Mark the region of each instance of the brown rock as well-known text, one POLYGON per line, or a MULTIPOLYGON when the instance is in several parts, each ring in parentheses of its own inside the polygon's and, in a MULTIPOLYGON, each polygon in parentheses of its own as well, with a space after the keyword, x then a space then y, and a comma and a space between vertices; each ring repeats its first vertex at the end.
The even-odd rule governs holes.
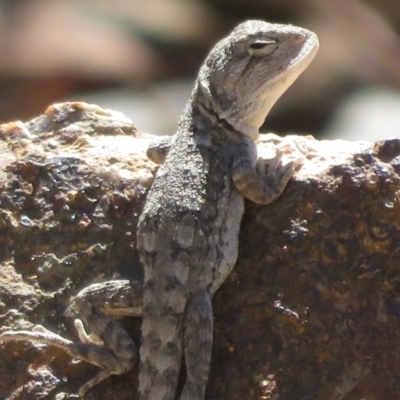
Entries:
MULTIPOLYGON (((248 202, 240 236, 240 254, 237 266, 214 299, 215 316, 214 353, 207 399, 351 400, 356 399, 400 399, 400 347, 398 340, 400 309, 399 288, 400 235, 399 192, 400 140, 388 140, 373 144, 368 142, 321 141, 295 136, 283 138, 268 134, 260 144, 259 152, 268 159, 280 147, 291 158, 304 157, 303 166, 280 199, 268 207, 258 207, 248 202)), ((0 126, 0 332, 10 329, 29 329, 37 322, 66 337, 77 340, 71 318, 63 315, 71 297, 88 284, 120 277, 141 278, 141 268, 135 248, 136 222, 156 166, 145 157, 145 150, 152 136, 139 133, 130 121, 120 114, 82 103, 66 103, 49 107, 43 115, 27 123, 16 122, 0 126)), ((82 362, 76 362, 59 350, 36 344, 17 342, 0 345, 0 399, 72 399, 80 386, 96 374, 96 368, 82 362)), ((86 398, 97 399, 136 399, 137 371, 111 378, 89 392, 86 398)), ((126 318, 122 321, 134 338, 140 339, 140 320, 126 318)))

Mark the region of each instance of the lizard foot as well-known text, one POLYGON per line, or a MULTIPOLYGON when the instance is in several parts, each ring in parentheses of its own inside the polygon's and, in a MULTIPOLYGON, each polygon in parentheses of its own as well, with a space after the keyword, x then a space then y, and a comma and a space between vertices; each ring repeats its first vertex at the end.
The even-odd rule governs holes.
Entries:
POLYGON ((262 179, 264 183, 265 187, 268 187, 271 193, 271 197, 276 198, 282 193, 286 186, 288 182, 293 176, 299 168, 301 164, 300 160, 290 161, 284 165, 282 163, 284 153, 282 151, 278 151, 276 155, 272 160, 266 160, 260 156, 258 159, 256 168, 262 179))
MULTIPOLYGON (((75 305, 83 320, 90 329, 90 335, 86 332, 82 320, 76 319, 74 323, 80 342, 75 343, 47 329, 41 325, 34 326, 32 330, 6 331, 0 335, 0 342, 21 341, 38 342, 60 348, 73 357, 95 365, 101 368, 101 372, 81 387, 78 392, 81 397, 91 388, 111 375, 124 374, 133 368, 138 359, 138 353, 136 345, 122 325, 101 311, 100 307, 91 303, 95 291, 93 286, 83 290, 75 299, 75 305)), ((114 288, 117 295, 112 291, 112 296, 107 297, 108 308, 126 301, 125 291, 120 289, 127 287, 127 281, 114 281, 117 283, 96 286, 104 295, 104 286, 108 289, 114 288), (117 300, 120 296, 123 300, 117 300)), ((127 308, 130 314, 135 307, 131 306, 127 308)), ((132 296, 128 299, 132 302, 132 296)))

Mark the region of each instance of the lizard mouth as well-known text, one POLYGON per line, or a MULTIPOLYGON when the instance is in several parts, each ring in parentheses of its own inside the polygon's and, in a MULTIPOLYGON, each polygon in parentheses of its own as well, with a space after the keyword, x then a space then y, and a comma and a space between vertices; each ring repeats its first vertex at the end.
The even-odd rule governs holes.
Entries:
POLYGON ((292 58, 288 67, 288 69, 296 68, 297 66, 304 65, 303 71, 311 62, 315 56, 319 48, 319 44, 317 36, 310 31, 308 35, 299 35, 296 39, 295 45, 296 44, 300 50, 296 57, 292 58))

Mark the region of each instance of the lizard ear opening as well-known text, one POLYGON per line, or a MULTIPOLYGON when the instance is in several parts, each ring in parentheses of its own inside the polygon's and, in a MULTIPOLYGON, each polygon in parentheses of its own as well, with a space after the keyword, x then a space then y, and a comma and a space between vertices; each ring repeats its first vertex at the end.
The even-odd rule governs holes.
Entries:
POLYGON ((250 44, 249 45, 247 50, 249 55, 253 57, 263 57, 272 54, 277 48, 277 42, 274 40, 257 40, 250 44))

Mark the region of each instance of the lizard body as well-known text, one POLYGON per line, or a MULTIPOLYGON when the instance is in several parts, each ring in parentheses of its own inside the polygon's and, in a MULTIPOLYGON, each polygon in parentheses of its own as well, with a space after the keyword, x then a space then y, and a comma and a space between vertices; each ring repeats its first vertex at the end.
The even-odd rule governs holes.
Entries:
POLYGON ((159 169, 148 195, 138 228, 138 248, 141 252, 145 273, 143 307, 140 379, 140 400, 174 400, 182 361, 185 360, 187 378, 180 400, 204 399, 211 359, 213 319, 211 299, 233 268, 237 258, 239 228, 244 209, 244 197, 264 206, 275 200, 282 192, 294 172, 293 162, 282 167, 278 154, 266 176, 264 160, 258 165, 256 146, 259 130, 273 104, 307 66, 315 54, 318 44, 315 34, 297 27, 271 24, 261 21, 247 21, 236 28, 233 32, 214 47, 201 68, 190 99, 180 120, 179 126, 163 165, 159 169))
POLYGON ((297 166, 294 161, 282 166, 282 154, 278 153, 266 169, 264 160, 257 157, 256 144, 260 128, 273 104, 311 62, 318 48, 318 40, 314 33, 296 26, 272 24, 261 21, 248 21, 241 24, 214 47, 201 68, 190 99, 180 120, 177 134, 171 139, 163 141, 160 152, 155 146, 148 151, 151 158, 162 165, 159 169, 149 193, 139 222, 137 241, 145 273, 143 292, 140 284, 127 281, 119 281, 92 285, 80 292, 74 302, 92 333, 88 336, 80 319, 74 322, 82 343, 76 344, 37 325, 33 331, 6 331, 0 335, 0 341, 19 340, 33 340, 60 347, 71 354, 101 367, 102 371, 79 390, 81 396, 89 389, 112 374, 121 374, 132 368, 137 358, 136 346, 119 323, 102 313, 137 315, 143 313, 139 393, 141 400, 172 400, 177 398, 177 383, 183 363, 186 370, 186 381, 182 393, 178 395, 179 400, 203 400, 210 368, 213 324, 212 297, 234 267, 238 251, 238 235, 246 197, 257 204, 267 205, 282 193, 297 166))

